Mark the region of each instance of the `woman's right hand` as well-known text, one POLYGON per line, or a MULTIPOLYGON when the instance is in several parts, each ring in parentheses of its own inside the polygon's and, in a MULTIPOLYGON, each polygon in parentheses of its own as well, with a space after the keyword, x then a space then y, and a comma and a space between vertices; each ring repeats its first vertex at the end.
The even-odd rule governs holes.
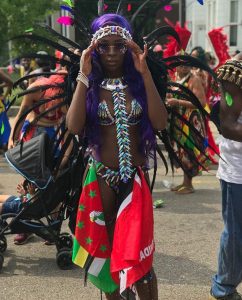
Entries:
POLYGON ((90 45, 87 49, 83 50, 82 53, 81 53, 79 49, 77 49, 73 52, 76 54, 80 56, 81 56, 80 61, 80 72, 82 72, 85 76, 89 76, 92 70, 92 66, 91 62, 92 58, 91 54, 94 49, 96 48, 97 44, 97 42, 96 41, 91 44, 90 45))

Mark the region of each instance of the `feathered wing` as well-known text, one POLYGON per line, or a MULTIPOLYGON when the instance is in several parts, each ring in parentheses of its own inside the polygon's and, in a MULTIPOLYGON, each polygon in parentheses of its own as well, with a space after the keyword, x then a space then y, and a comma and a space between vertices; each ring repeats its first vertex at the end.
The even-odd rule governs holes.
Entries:
MULTIPOLYGON (((158 38, 158 36, 166 33, 170 34, 170 43, 164 51, 164 58, 157 59, 157 57, 150 48, 148 55, 147 61, 156 86, 163 101, 165 101, 166 95, 168 93, 175 97, 191 102, 199 112, 199 116, 203 122, 205 118, 209 118, 209 114, 202 106, 200 102, 197 98, 187 87, 172 81, 169 75, 173 72, 176 67, 184 65, 201 69, 207 72, 216 80, 218 80, 214 71, 197 59, 187 55, 175 55, 179 49, 185 50, 191 34, 185 27, 184 31, 178 24, 172 27, 159 28, 146 36, 145 40, 147 43, 152 45, 158 38)), ((194 165, 201 169, 206 169, 206 163, 209 159, 209 158, 206 152, 206 147, 212 148, 207 141, 206 135, 198 131, 190 121, 185 118, 183 114, 176 110, 168 108, 169 114, 168 129, 166 129, 161 132, 157 133, 157 137, 164 145, 170 160, 172 170, 174 170, 174 166, 178 166, 182 168, 184 172, 190 175, 188 170, 184 168, 179 152, 174 147, 175 143, 183 151, 194 165), (182 142, 177 138, 175 132, 177 132, 182 138, 182 142), (183 123, 183 128, 177 127, 177 122, 183 123), (194 152, 200 155, 195 156, 194 152)), ((160 150, 156 152, 161 156, 160 150)))

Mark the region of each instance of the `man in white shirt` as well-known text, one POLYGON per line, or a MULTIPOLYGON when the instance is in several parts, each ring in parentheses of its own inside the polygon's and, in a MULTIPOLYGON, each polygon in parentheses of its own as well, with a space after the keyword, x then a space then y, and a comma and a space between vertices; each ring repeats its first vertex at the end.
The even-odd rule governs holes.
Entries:
POLYGON ((221 156, 217 176, 220 180, 222 193, 222 212, 224 224, 224 229, 221 235, 217 274, 213 278, 209 299, 234 300, 242 300, 241 295, 237 292, 236 288, 242 281, 242 54, 238 54, 233 59, 226 62, 218 71, 218 76, 222 81, 222 94, 220 106, 220 121, 222 137, 220 145, 220 152, 221 156))

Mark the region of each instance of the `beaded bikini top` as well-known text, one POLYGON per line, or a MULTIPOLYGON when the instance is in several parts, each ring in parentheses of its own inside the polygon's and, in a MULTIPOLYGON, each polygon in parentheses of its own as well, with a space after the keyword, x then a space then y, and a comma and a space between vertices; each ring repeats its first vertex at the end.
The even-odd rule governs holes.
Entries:
POLYGON ((114 106, 114 116, 112 116, 108 108, 106 101, 102 101, 99 105, 98 110, 99 121, 101 125, 108 125, 115 124, 117 133, 117 141, 119 153, 119 171, 120 178, 123 182, 127 182, 132 176, 134 169, 132 165, 132 159, 130 151, 129 127, 132 123, 132 125, 137 124, 141 117, 142 112, 142 108, 140 104, 136 100, 132 100, 131 105, 131 110, 130 114, 127 113, 126 106, 126 99, 124 90, 128 87, 123 78, 118 78, 114 79, 104 79, 100 85, 101 88, 108 90, 112 92, 112 98, 114 106))
MULTIPOLYGON (((112 116, 112 115, 105 100, 104 99, 101 103, 100 101, 98 108, 99 124, 103 126, 106 126, 115 124, 115 116, 112 116)), ((131 102, 131 110, 127 117, 128 124, 131 126, 133 125, 137 125, 141 120, 142 113, 143 111, 142 107, 136 99, 133 99, 131 102)))

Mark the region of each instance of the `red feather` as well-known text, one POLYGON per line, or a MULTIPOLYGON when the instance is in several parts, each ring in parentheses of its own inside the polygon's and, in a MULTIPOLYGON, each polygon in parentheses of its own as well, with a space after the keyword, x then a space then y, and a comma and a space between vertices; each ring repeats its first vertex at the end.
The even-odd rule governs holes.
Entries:
POLYGON ((229 51, 228 43, 227 39, 227 35, 223 32, 223 27, 219 27, 221 28, 215 28, 208 32, 208 35, 212 44, 217 57, 219 61, 218 67, 223 64, 230 58, 229 51))
POLYGON ((174 27, 180 38, 180 40, 181 42, 179 46, 178 42, 172 37, 168 37, 169 41, 165 46, 164 54, 164 58, 169 57, 174 55, 178 52, 182 50, 185 51, 187 47, 188 43, 190 39, 191 33, 188 29, 186 23, 184 27, 181 27, 179 22, 176 23, 176 25, 172 24, 173 23, 166 18, 165 17, 165 21, 171 26, 174 27))

